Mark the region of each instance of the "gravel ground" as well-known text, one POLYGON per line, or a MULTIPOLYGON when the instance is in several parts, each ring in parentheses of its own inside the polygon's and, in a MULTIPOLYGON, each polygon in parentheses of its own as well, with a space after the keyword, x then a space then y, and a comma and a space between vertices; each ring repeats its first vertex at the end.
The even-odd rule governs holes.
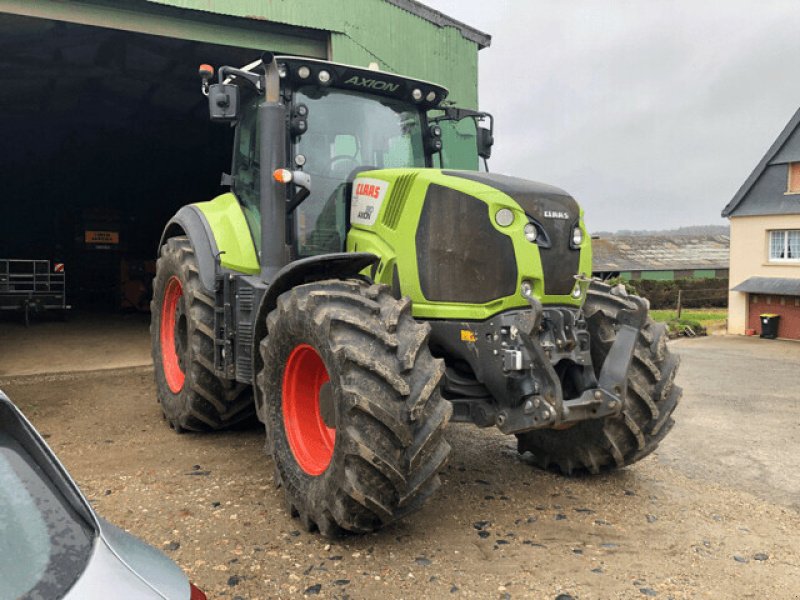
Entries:
POLYGON ((15 312, 0 311, 0 377, 62 372, 72 372, 146 365, 150 363, 149 314, 133 313, 119 313, 105 314, 71 311, 66 322, 59 321, 52 313, 36 316, 29 328, 25 327, 19 314, 15 312))
POLYGON ((333 542, 305 532, 284 511, 281 490, 273 488, 273 465, 263 452, 263 432, 258 429, 207 435, 176 435, 162 422, 149 367, 54 375, 5 376, 0 384, 44 435, 102 515, 167 552, 211 598, 323 597, 328 598, 555 598, 563 593, 575 598, 799 598, 800 581, 800 524, 795 473, 800 451, 797 413, 784 412, 800 404, 795 383, 800 344, 724 338, 680 342, 672 347, 684 356, 680 380, 686 395, 676 414, 677 425, 659 452, 631 468, 596 478, 567 479, 536 470, 516 455, 513 439, 492 431, 454 424, 447 433, 454 450, 439 492, 421 512, 378 533, 333 542), (751 460, 770 463, 759 471, 751 460))

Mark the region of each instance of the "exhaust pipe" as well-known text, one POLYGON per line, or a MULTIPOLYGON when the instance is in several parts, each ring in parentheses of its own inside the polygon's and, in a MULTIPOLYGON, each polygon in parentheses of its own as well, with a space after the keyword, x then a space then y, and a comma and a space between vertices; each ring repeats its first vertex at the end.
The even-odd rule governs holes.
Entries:
POLYGON ((280 80, 276 61, 271 53, 265 53, 262 57, 265 73, 265 101, 258 107, 258 113, 260 132, 260 191, 261 233, 261 278, 270 284, 279 270, 289 262, 289 254, 286 244, 286 198, 287 187, 273 178, 273 171, 286 167, 286 108, 280 98, 280 80))

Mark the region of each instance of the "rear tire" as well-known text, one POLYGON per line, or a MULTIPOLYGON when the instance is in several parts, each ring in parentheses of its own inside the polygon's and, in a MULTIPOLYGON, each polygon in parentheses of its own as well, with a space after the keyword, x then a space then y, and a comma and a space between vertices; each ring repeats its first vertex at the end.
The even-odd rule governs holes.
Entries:
POLYGON ((356 280, 330 280, 298 286, 279 297, 277 307, 267 318, 268 336, 260 343, 264 367, 258 377, 261 419, 266 423, 267 446, 275 461, 277 482, 283 486, 288 510, 309 531, 317 529, 325 536, 335 536, 345 531, 364 533, 374 531, 418 509, 440 484, 438 474, 451 452, 443 432, 453 409, 437 389, 444 370, 443 362, 432 357, 427 346, 430 327, 412 319, 409 299, 395 300, 387 287, 356 280))
POLYGON ((196 259, 188 237, 172 237, 162 246, 154 280, 150 330, 157 395, 166 419, 174 430, 179 433, 185 430, 206 431, 223 429, 250 419, 254 412, 251 388, 238 382, 219 378, 214 374, 214 299, 206 293, 201 283, 196 259))
MULTIPOLYGON (((680 358, 668 351, 665 325, 656 323, 648 317, 638 337, 628 376, 627 390, 621 415, 583 421, 567 429, 559 430, 552 429, 533 431, 517 435, 519 453, 531 452, 535 466, 569 475, 587 473, 594 474, 626 466, 643 458, 655 450, 674 424, 672 416, 681 396, 682 389, 673 384, 680 358)), ((592 361, 598 374, 616 336, 617 314, 622 308, 631 308, 632 304, 619 289, 597 282, 591 283, 584 309, 591 338, 592 361)))

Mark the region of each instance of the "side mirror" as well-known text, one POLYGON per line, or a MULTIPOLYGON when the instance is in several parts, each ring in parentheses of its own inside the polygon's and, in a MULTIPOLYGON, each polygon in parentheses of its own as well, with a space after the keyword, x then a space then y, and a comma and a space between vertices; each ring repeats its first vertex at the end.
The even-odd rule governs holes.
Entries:
POLYGON ((491 157, 491 152, 494 141, 493 135, 491 130, 483 127, 477 126, 477 150, 478 154, 481 158, 488 159, 491 157))
POLYGON ((208 90, 209 112, 211 121, 218 122, 232 122, 237 120, 239 112, 239 89, 238 85, 218 83, 214 84, 208 86, 208 90))

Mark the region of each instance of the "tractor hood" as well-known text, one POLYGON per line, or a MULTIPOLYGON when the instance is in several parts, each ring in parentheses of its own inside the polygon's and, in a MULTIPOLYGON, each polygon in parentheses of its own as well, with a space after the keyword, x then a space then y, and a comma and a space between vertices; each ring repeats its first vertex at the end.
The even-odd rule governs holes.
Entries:
POLYGON ((537 244, 544 272, 545 293, 551 295, 570 294, 575 284, 574 276, 578 273, 580 253, 571 239, 574 228, 580 225, 580 209, 576 201, 565 191, 554 186, 509 176, 491 173, 462 171, 442 171, 445 175, 459 177, 484 184, 500 191, 514 200, 534 223, 538 230, 539 240, 537 244))
POLYGON ((534 296, 544 304, 581 306, 585 293, 576 280, 591 274, 591 247, 582 220, 582 212, 576 201, 566 192, 556 187, 508 176, 480 172, 430 169, 384 169, 358 173, 352 185, 348 250, 373 253, 384 258, 373 274, 374 279, 397 287, 396 293, 411 296, 415 316, 424 317, 483 319, 504 310, 526 306, 528 296, 534 296))

